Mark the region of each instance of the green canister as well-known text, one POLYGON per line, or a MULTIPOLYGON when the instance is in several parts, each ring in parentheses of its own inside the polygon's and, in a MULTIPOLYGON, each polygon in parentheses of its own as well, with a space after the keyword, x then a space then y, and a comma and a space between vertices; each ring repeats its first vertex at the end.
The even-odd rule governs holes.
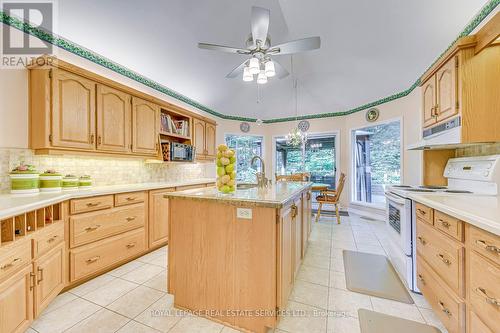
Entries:
POLYGON ((79 182, 79 189, 91 189, 92 187, 92 180, 90 175, 84 175, 80 177, 79 182))
POLYGON ((63 176, 55 171, 56 170, 47 170, 42 174, 40 176, 40 191, 43 192, 58 192, 62 190, 62 182, 63 176))
POLYGON ((68 174, 70 175, 68 175, 64 176, 62 180, 62 187, 63 191, 79 190, 78 189, 79 183, 79 179, 77 176, 68 174))
POLYGON ((11 194, 18 194, 39 193, 39 174, 33 165, 27 165, 22 163, 15 168, 14 168, 10 174, 11 184, 11 194))

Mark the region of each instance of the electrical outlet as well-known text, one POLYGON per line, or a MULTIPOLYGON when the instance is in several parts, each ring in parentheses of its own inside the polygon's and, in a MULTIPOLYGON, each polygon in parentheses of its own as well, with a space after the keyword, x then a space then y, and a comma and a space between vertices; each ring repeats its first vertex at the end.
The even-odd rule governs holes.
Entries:
POLYGON ((237 218, 242 219, 252 219, 252 209, 248 208, 237 208, 237 218))

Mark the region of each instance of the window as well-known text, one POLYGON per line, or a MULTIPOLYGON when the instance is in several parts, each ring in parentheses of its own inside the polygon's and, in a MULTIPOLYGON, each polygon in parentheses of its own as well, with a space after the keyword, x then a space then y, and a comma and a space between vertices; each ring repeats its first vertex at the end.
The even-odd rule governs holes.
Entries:
MULTIPOLYGON (((248 182, 255 183, 256 179, 255 174, 257 170, 251 167, 250 163, 253 156, 257 155, 262 157, 263 153, 263 136, 241 135, 226 134, 225 139, 226 145, 236 151, 237 159, 237 182, 248 182)), ((256 163, 256 167, 260 169, 260 163, 256 163)))
POLYGON ((353 160, 352 160, 354 175, 352 198, 353 201, 371 203, 381 206, 385 204, 385 200, 384 191, 385 185, 394 184, 400 184, 401 178, 401 135, 400 120, 353 130, 352 135, 353 160))

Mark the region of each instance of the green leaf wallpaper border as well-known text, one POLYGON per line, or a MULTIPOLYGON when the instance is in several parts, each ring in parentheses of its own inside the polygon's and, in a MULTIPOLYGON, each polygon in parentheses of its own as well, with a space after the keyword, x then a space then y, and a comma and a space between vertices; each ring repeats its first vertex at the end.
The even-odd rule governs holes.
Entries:
MULTIPOLYGON (((227 115, 216 111, 155 81, 150 79, 84 47, 55 34, 33 26, 14 17, 8 15, 4 12, 0 10, 0 22, 15 28, 65 50, 138 82, 207 113, 222 119, 240 121, 255 122, 256 118, 249 118, 233 115, 227 115)), ((344 111, 305 115, 297 117, 289 117, 269 119, 262 121, 268 124, 298 120, 326 118, 345 116, 404 97, 411 93, 416 87, 420 85, 420 78, 418 78, 409 88, 403 91, 381 99, 344 111)), ((500 4, 500 0, 490 0, 480 11, 467 25, 459 35, 448 47, 433 63, 429 68, 460 38, 468 35, 500 4)))

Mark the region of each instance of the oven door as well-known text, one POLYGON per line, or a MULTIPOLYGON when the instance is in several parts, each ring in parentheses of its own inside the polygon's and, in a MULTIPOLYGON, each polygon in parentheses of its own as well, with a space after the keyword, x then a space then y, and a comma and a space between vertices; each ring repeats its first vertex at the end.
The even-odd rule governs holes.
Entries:
POLYGON ((386 224, 388 235, 394 243, 398 245, 403 253, 408 256, 412 256, 412 227, 411 204, 411 200, 399 196, 390 192, 385 192, 386 200, 386 224))

